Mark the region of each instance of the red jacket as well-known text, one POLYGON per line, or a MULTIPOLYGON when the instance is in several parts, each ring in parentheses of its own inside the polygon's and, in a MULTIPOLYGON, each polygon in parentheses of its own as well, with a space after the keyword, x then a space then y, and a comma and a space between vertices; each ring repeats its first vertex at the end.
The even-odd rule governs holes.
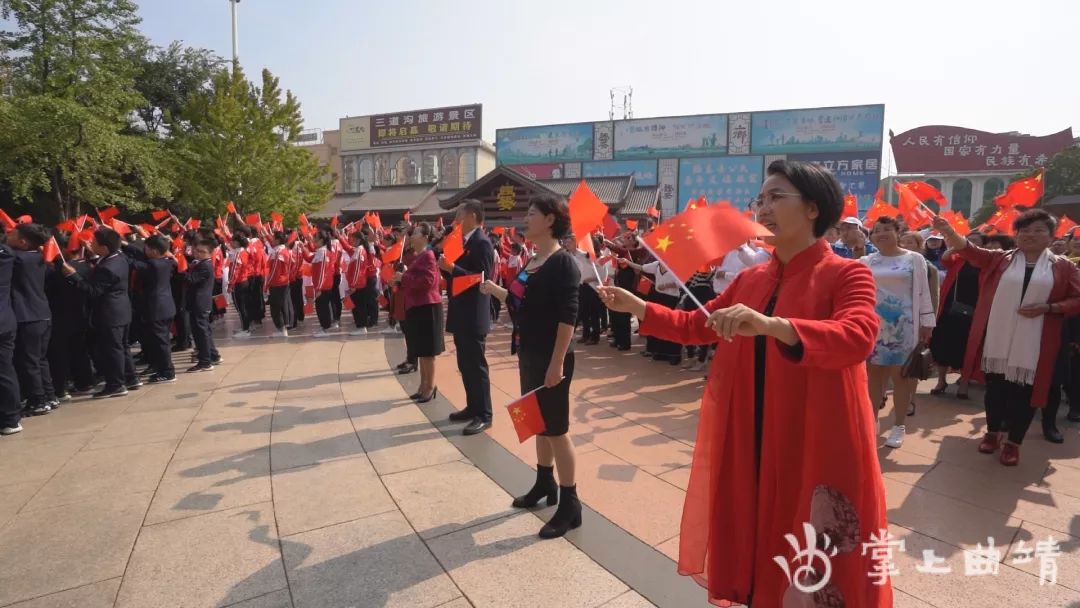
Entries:
POLYGON ((362 247, 355 247, 350 244, 346 240, 342 239, 340 243, 344 250, 350 257, 345 273, 345 280, 348 287, 352 290, 360 290, 366 287, 368 280, 368 275, 367 268, 373 257, 362 247))
POLYGON ((440 274, 433 251, 428 249, 416 256, 402 276, 400 290, 404 297, 404 305, 406 310, 414 307, 441 302, 441 295, 439 289, 440 274))
MULTIPOLYGON (((1032 393, 1031 406, 1039 409, 1046 405, 1062 335, 1062 324, 1065 317, 1080 314, 1080 269, 1066 258, 1061 256, 1051 256, 1054 281, 1048 300, 1049 304, 1055 304, 1058 312, 1044 315, 1040 351, 1032 393)), ((1000 251, 984 249, 970 244, 956 251, 957 255, 980 270, 979 286, 980 292, 973 317, 965 354, 962 378, 981 377, 981 355, 992 304, 1002 276, 1019 250, 1000 251)))
MULTIPOLYGON (((718 344, 705 389, 681 525, 679 570, 707 587, 710 602, 721 606, 723 600, 746 604, 752 591, 755 605, 770 607, 788 606, 785 595, 798 593, 773 558, 780 557, 795 572, 800 565, 784 535, 793 534, 805 548, 804 522, 814 525, 819 542, 824 529, 838 553, 830 559, 832 575, 819 604, 885 608, 893 606, 891 584, 873 585, 866 575, 874 570, 873 554, 862 547, 887 526, 884 487, 877 453, 874 406, 869 402, 865 361, 871 352, 879 330, 873 275, 863 264, 834 255, 823 238, 784 264, 778 260, 743 270, 723 293, 705 306, 710 312, 739 303, 761 312, 775 293, 775 316, 789 320, 802 347, 787 347, 770 338, 765 338, 765 383, 760 465, 755 454, 755 338, 742 336, 720 342, 701 311, 679 311, 648 303, 640 334, 686 344, 718 344)), ((815 603, 804 596, 789 605, 815 603)))
POLYGON ((313 286, 316 292, 320 292, 329 290, 333 288, 333 280, 334 274, 332 266, 333 257, 325 246, 319 248, 310 257, 311 265, 311 275, 313 286))
POLYGON ((264 244, 257 238, 253 238, 249 243, 247 248, 252 264, 252 268, 251 272, 252 276, 260 276, 265 278, 268 270, 268 264, 264 244))
POLYGON ((291 281, 302 280, 302 269, 305 259, 303 248, 299 243, 295 243, 290 253, 290 265, 289 272, 291 281))
POLYGON ((214 276, 216 280, 221 280, 223 277, 223 272, 225 257, 220 246, 215 246, 213 250, 212 257, 214 272, 214 276))
POLYGON ((291 281, 291 272, 293 264, 293 257, 291 253, 283 244, 274 249, 269 261, 269 267, 267 275, 267 287, 282 287, 288 285, 291 281))
POLYGON ((235 252, 235 255, 231 261, 229 266, 230 270, 230 278, 229 282, 231 291, 238 285, 246 282, 252 277, 253 266, 248 251, 240 249, 235 252))

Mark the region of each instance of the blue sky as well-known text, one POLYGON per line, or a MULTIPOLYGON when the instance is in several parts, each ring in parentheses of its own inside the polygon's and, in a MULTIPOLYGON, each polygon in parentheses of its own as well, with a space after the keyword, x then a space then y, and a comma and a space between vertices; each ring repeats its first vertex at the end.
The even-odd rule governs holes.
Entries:
MULTIPOLYGON (((1075 78, 1080 4, 1074 0, 816 0, 726 1, 552 0, 525 2, 512 0, 243 0, 239 6, 241 64, 251 75, 268 66, 302 101, 306 127, 336 128, 339 117, 479 102, 484 104, 484 137, 493 142, 495 128, 606 119, 611 86, 633 85, 635 117, 886 103, 886 127, 898 132, 925 124, 949 124, 991 131, 1020 131, 1040 136, 1080 125, 1080 81, 1075 78)), ((141 0, 142 30, 160 45, 176 39, 229 56, 231 48, 228 0, 141 0)))

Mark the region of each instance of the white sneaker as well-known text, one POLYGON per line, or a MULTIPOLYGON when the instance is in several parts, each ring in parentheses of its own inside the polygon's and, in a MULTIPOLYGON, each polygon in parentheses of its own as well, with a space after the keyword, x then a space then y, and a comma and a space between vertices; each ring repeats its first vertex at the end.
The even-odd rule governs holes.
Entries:
POLYGON ((395 334, 397 333, 397 329, 392 327, 387 327, 380 332, 383 334, 395 334))
POLYGON ((367 328, 357 328, 349 333, 350 336, 363 336, 368 334, 367 328))
POLYGON ((247 330, 241 330, 233 333, 233 338, 240 339, 245 339, 251 337, 251 332, 247 330))
POLYGON ((894 448, 898 448, 902 446, 906 432, 906 427, 903 425, 898 425, 893 427, 885 444, 887 447, 894 448))
POLYGON ((311 337, 316 338, 328 337, 330 334, 324 330, 323 329, 319 329, 317 330, 311 334, 311 337))
POLYGON ((333 328, 336 329, 340 329, 340 323, 339 321, 335 321, 333 324, 333 328))
POLYGON ((284 338, 288 338, 289 334, 287 329, 283 328, 278 333, 280 337, 284 338))
POLYGON ((0 436, 4 436, 11 435, 21 432, 23 428, 20 423, 12 427, 6 427, 0 428, 0 436))

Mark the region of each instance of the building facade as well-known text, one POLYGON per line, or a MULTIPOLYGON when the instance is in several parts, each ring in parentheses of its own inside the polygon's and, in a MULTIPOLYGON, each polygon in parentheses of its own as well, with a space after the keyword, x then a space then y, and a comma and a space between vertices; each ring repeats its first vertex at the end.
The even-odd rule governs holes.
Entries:
POLYGON ((343 118, 340 122, 340 151, 343 194, 365 193, 375 187, 432 184, 444 189, 463 188, 495 167, 495 152, 493 147, 482 140, 482 104, 466 105, 368 116, 343 118))
POLYGON ((327 168, 329 174, 328 178, 335 184, 334 194, 341 194, 343 190, 343 178, 340 151, 340 130, 324 130, 316 129, 303 132, 295 144, 304 148, 316 157, 320 165, 327 168))
POLYGON ((1014 132, 998 134, 952 126, 937 125, 920 127, 898 134, 891 134, 890 141, 900 179, 917 178, 937 187, 950 203, 951 208, 969 217, 981 206, 993 200, 1019 174, 1047 164, 1054 155, 1074 145, 1071 128, 1051 135, 1037 137, 1014 132))

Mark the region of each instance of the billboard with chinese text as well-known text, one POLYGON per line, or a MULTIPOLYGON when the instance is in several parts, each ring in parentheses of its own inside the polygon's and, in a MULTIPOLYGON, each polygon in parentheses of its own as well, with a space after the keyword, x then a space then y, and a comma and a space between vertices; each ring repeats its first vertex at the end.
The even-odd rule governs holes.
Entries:
POLYGON ((635 179, 635 185, 642 186, 657 186, 657 160, 638 160, 634 161, 616 160, 614 161, 598 161, 582 163, 582 177, 609 177, 633 175, 635 179))
POLYGON ((859 211, 867 210, 872 204, 880 179, 880 167, 879 154, 875 152, 851 152, 849 153, 827 153, 792 155, 786 157, 791 160, 809 162, 820 165, 831 171, 837 178, 845 194, 849 193, 857 196, 859 211))
POLYGON ((844 151, 880 151, 884 124, 884 105, 879 105, 764 112, 756 112, 752 114, 751 151, 755 154, 789 154, 844 151))
POLYGON ((736 157, 692 158, 680 160, 677 210, 682 212, 688 200, 696 199, 704 195, 710 203, 725 200, 741 209, 746 207, 751 199, 758 195, 762 181, 763 161, 762 156, 734 156, 736 157))
POLYGON ((727 152, 728 122, 725 114, 616 121, 614 131, 614 159, 661 158, 692 156, 711 156, 722 155, 727 152))
POLYGON ((966 172, 1012 171, 1019 173, 1035 167, 1044 165, 1056 154, 1072 146, 1073 137, 1071 128, 1051 135, 1039 137, 1008 133, 998 134, 958 127, 937 125, 920 127, 892 136, 890 140, 898 171, 903 173, 966 172))
POLYGON ((563 165, 558 163, 552 163, 550 164, 536 164, 508 165, 513 169, 531 179, 559 179, 563 177, 563 165))
POLYGON ((375 115, 371 116, 371 147, 378 147, 445 142, 480 139, 482 106, 478 104, 375 115))
POLYGON ((497 159, 500 164, 542 164, 593 160, 594 123, 580 123, 574 124, 502 129, 496 130, 496 147, 497 159))

